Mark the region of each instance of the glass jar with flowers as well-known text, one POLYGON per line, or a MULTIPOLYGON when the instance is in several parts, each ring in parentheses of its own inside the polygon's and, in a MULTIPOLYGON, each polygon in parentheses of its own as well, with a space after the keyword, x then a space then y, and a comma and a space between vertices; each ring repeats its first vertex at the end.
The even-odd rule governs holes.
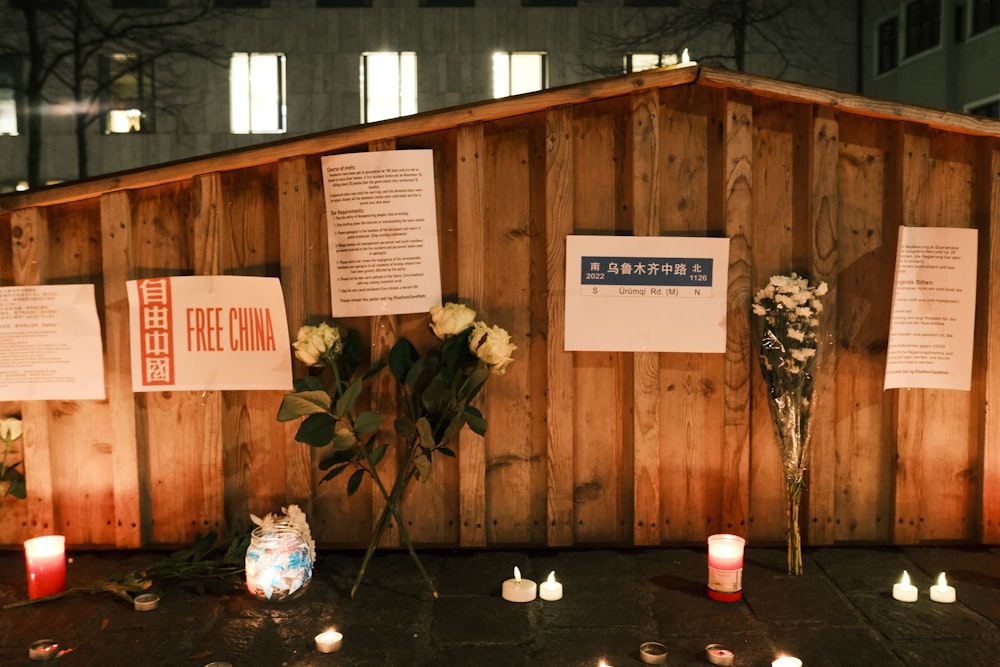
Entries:
POLYGON ((491 375, 503 375, 513 359, 514 346, 506 329, 477 320, 477 312, 460 302, 431 307, 429 325, 438 341, 434 347, 420 351, 405 337, 398 338, 385 359, 365 369, 357 333, 324 323, 300 328, 293 346, 298 359, 309 366, 328 370, 326 387, 320 374, 295 380, 294 390, 284 396, 277 417, 280 422, 302 418, 295 440, 324 450, 318 464, 325 472, 323 483, 351 470, 346 487, 348 495, 353 495, 368 476, 385 502, 350 594, 355 597, 367 566, 386 528, 394 522, 402 540, 434 598, 437 590, 418 557, 400 515, 400 504, 407 486, 414 479, 427 481, 435 454, 453 457, 459 433, 466 425, 477 435, 485 435, 488 422, 472 403, 491 375), (397 414, 392 427, 395 437, 382 438, 383 416, 375 411, 357 408, 364 384, 387 365, 399 387, 397 414), (401 447, 397 472, 391 486, 387 487, 376 470, 391 446, 401 447))
POLYGON ((788 275, 773 275, 767 285, 755 294, 752 313, 758 318, 762 328, 760 344, 759 365, 768 390, 768 402, 782 461, 785 487, 787 560, 788 574, 799 575, 803 570, 799 511, 804 484, 810 437, 817 341, 818 317, 823 308, 819 298, 827 293, 827 283, 812 284, 805 278, 794 272, 788 275))

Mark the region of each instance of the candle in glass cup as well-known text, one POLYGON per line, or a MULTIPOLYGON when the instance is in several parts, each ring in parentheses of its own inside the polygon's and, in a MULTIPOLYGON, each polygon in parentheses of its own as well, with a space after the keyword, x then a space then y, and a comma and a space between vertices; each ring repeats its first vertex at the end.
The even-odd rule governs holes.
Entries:
POLYGON ((65 537, 60 535, 51 535, 29 539, 24 542, 29 600, 65 591, 66 574, 65 567, 65 537))
POLYGON ((710 598, 718 601, 733 602, 740 600, 742 595, 742 576, 745 539, 736 535, 726 534, 717 534, 708 537, 708 594, 710 598))

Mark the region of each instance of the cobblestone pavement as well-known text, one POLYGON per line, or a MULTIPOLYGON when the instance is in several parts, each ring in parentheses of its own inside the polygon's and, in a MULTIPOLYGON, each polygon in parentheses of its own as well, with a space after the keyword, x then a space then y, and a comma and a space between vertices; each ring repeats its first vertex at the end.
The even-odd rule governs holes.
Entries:
MULTIPOLYGON (((331 666, 564 667, 641 665, 640 644, 654 640, 668 648, 667 665, 705 667, 705 645, 719 643, 735 652, 734 667, 767 667, 783 653, 801 658, 804 667, 999 665, 1000 657, 1000 550, 979 547, 845 548, 807 549, 804 575, 792 578, 784 573, 784 549, 747 548, 741 601, 730 603, 717 602, 706 597, 706 549, 693 548, 508 551, 420 551, 420 556, 440 592, 434 599, 406 552, 377 551, 355 600, 348 595, 362 553, 320 551, 310 588, 299 599, 278 603, 259 602, 244 590, 226 594, 200 594, 173 587, 159 590, 160 604, 154 611, 140 612, 112 594, 74 594, 63 598, 0 611, 0 665, 32 665, 28 647, 38 639, 53 638, 63 651, 54 663, 64 667, 79 665, 206 665, 217 661, 235 666, 331 666), (565 589, 562 600, 508 603, 500 595, 503 580, 511 577, 515 565, 525 578, 543 581, 552 570, 565 589), (942 570, 957 591, 956 604, 931 602, 927 590, 942 570), (343 634, 342 649, 326 655, 315 650, 314 635, 332 626, 343 634), (920 592, 916 603, 897 602, 890 593, 905 568, 920 592)), ((71 553, 66 575, 70 586, 87 585, 115 573, 139 570, 163 554, 123 551, 71 553)), ((27 595, 23 554, 13 550, 0 553, 0 605, 23 600, 27 595)))

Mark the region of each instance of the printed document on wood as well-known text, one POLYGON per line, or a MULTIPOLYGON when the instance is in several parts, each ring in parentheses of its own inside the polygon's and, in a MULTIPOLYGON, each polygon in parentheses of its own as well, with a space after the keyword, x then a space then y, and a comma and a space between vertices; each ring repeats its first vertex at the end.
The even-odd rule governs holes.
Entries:
POLYGON ((729 239, 700 237, 644 237, 573 235, 566 238, 566 293, 565 350, 680 352, 726 352, 726 328, 729 239))
POLYGON ((132 380, 133 392, 176 390, 245 390, 288 389, 292 388, 290 344, 282 290, 277 278, 226 275, 222 276, 175 276, 126 281, 129 306, 132 380))
POLYGON ((930 227, 900 227, 884 387, 970 390, 975 316, 978 231, 974 229, 930 227))
POLYGON ((322 162, 326 200, 332 312, 333 317, 367 316, 423 312, 441 304, 441 293, 432 150, 397 150, 323 156, 322 162))
POLYGON ((40 400, 105 400, 104 358, 100 324, 96 308, 94 284, 77 284, 71 285, 18 286, 0 288, 0 401, 40 400))

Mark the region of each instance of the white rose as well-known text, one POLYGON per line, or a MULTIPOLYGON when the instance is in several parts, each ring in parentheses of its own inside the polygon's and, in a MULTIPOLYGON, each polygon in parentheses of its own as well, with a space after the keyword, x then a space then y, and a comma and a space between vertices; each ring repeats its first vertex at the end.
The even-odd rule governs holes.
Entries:
POLYGON ((500 375, 504 374, 508 365, 513 361, 512 354, 516 347, 511 341, 508 332, 499 326, 489 328, 484 322, 476 322, 473 326, 473 331, 470 336, 469 345, 471 351, 481 360, 490 366, 493 373, 500 375))
POLYGON ((340 354, 343 346, 340 330, 325 323, 314 326, 302 326, 297 333, 297 339, 293 344, 296 357, 308 366, 324 366, 323 357, 334 357, 340 354))
POLYGON ((448 302, 444 307, 434 306, 430 307, 431 329, 438 338, 443 340, 445 337, 459 334, 469 328, 475 320, 477 313, 466 305, 448 302))
POLYGON ((10 418, 0 419, 0 439, 6 442, 12 442, 22 436, 22 423, 19 418, 10 418))

